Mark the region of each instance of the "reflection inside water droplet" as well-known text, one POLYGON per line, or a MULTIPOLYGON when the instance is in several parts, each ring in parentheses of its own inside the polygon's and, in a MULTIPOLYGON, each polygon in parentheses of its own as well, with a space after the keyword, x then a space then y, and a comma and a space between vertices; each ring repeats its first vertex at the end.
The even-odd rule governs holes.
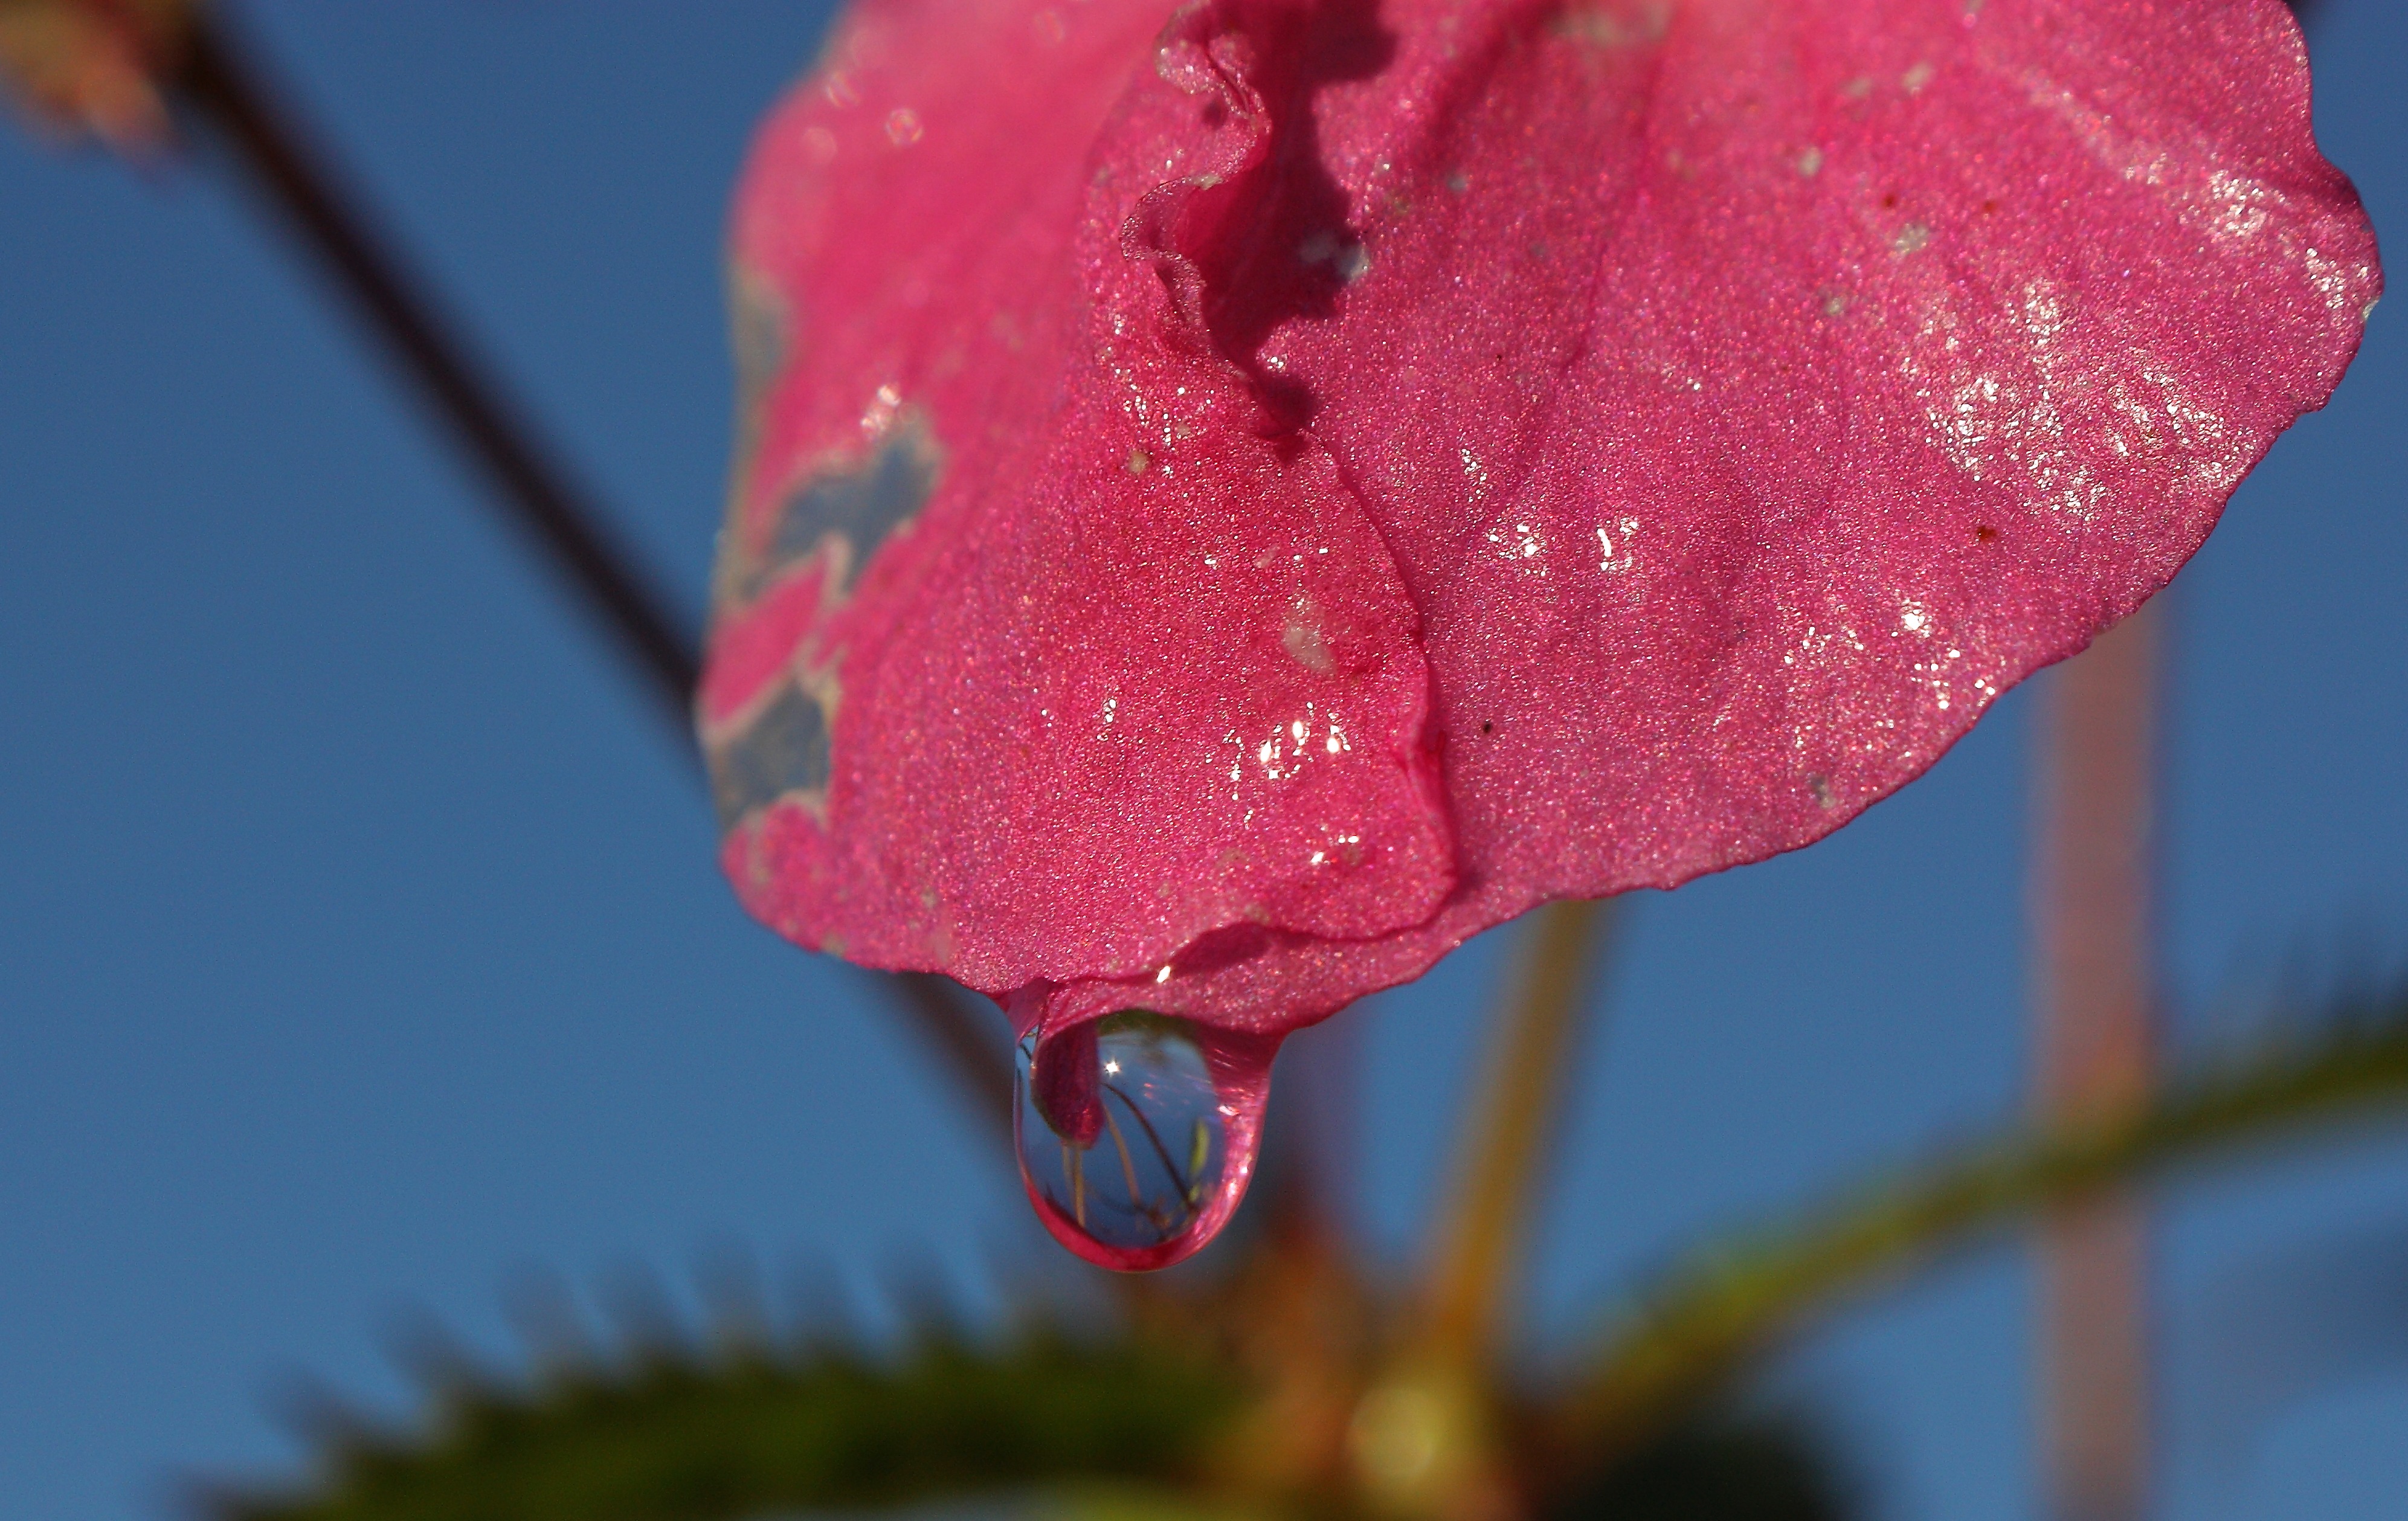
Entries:
POLYGON ((1015 1136, 1021 1170, 1033 1206, 1051 1232, 1075 1254, 1107 1268, 1136 1271, 1166 1266, 1193 1253, 1215 1236, 1240 1199, 1253 1170, 1274 1040, 1211 1031, 1182 1018, 1131 1009, 1054 1031, 1033 1030, 1019 1041, 1016 1067, 1015 1136))

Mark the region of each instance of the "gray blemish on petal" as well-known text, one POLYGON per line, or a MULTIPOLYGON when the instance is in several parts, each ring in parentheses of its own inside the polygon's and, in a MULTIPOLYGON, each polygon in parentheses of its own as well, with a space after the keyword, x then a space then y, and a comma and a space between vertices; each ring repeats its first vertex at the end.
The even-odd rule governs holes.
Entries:
POLYGON ((738 733, 710 748, 710 764, 714 799, 723 828, 732 828, 752 812, 787 796, 801 795, 813 808, 823 805, 831 768, 829 718, 819 699, 788 680, 774 698, 738 733))
POLYGON ((847 594, 864 568, 889 538, 914 521, 934 490, 939 465, 939 452, 923 421, 906 415, 867 460, 850 467, 826 467, 807 478, 785 499, 758 580, 766 581, 785 567, 807 558, 834 539, 846 548, 835 570, 838 580, 830 590, 837 598, 847 594))
POLYGON ((734 466, 712 583, 712 606, 723 607, 752 595, 758 583, 748 555, 742 552, 741 517, 767 399, 783 367, 788 350, 789 311, 781 294, 766 277, 738 264, 729 266, 726 286, 736 380, 734 466))
MULTIPOLYGON (((885 543, 914 522, 933 492, 940 461, 924 421, 906 413, 865 457, 830 461, 812 472, 781 503, 769 541, 761 551, 748 552, 737 533, 723 537, 719 604, 724 617, 738 617, 779 572, 817 558, 828 577, 820 605, 822 617, 849 595, 862 569, 885 543)), ((832 726, 842 649, 821 650, 815 632, 806 637, 799 660, 779 677, 774 694, 720 733, 716 725, 705 725, 713 796, 724 827, 730 827, 781 797, 798 800, 816 811, 824 809, 831 767, 832 726)))
POLYGON ((787 338, 787 312, 781 296, 765 277, 738 265, 731 271, 728 282, 732 350, 737 370, 738 417, 750 421, 784 365, 787 338))

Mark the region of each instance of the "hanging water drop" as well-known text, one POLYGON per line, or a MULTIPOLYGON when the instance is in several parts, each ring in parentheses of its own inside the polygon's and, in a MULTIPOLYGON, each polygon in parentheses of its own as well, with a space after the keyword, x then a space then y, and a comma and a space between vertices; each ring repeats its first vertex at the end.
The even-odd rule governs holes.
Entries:
POLYGON ((1233 1212, 1252 1177, 1275 1040, 1208 1030, 1182 1018, 1130 1009, 1052 1031, 1034 1029, 1019 1041, 1016 1068, 1015 1141, 1024 1182, 1039 1218, 1062 1244, 1086 1259, 1118 1270, 1146 1270, 1177 1262, 1211 1241, 1233 1212))

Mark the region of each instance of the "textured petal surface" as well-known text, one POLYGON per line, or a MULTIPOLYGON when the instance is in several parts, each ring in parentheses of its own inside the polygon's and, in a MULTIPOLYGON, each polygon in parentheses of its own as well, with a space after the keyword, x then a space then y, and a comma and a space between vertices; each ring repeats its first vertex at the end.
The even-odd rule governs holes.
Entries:
POLYGON ((1273 1033, 1419 971, 1465 937, 1547 897, 1663 885, 1812 841, 1923 770, 2014 681, 2078 649, 2169 580, 2273 437, 2338 382, 2379 285, 2372 236, 2348 184, 2315 151, 2298 33, 2275 0, 1633 0, 1150 5, 899 1, 857 7, 816 73, 767 126, 740 192, 734 243, 741 345, 752 383, 702 711, 738 890, 781 933, 877 965, 937 969, 1011 1000, 1023 1025, 1136 1004, 1273 1033))

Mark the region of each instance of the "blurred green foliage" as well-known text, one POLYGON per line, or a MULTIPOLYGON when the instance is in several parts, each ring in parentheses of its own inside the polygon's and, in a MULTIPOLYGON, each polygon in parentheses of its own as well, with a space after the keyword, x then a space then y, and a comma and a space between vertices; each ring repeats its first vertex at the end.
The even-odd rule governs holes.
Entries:
POLYGON ((222 1494, 206 1504, 222 1521, 621 1521, 759 1515, 792 1510, 883 1508, 1122 1478, 1178 1478, 1197 1462, 1202 1439, 1232 1408, 1236 1392, 1226 1374, 1173 1349, 1126 1340, 1091 1344, 1042 1328, 991 1351, 939 1337, 881 1359, 852 1350, 787 1345, 747 1334, 708 1352, 655 1345, 624 1358, 569 1367, 522 1385, 460 1377, 437 1392, 423 1428, 405 1435, 332 1420, 314 1482, 294 1494, 222 1494))
MULTIPOLYGON (((407 1430, 322 1415, 315 1473, 297 1489, 219 1493, 204 1504, 216 1521, 712 1521, 782 1513, 999 1501, 1113 1518, 1451 1515, 1479 1488, 1454 1484, 1423 1508, 1346 1472, 1342 1451, 1326 1470, 1268 1467, 1232 1454, 1283 1431, 1344 1431, 1410 1344, 1416 1301, 1365 1284, 1323 1238, 1255 1231, 1222 1279, 1197 1286, 1148 1284, 1076 1318, 1097 1335, 1071 1335, 1061 1313, 1025 1313, 1013 1330, 981 1343, 922 1309, 911 1341, 890 1356, 769 1329, 759 1313, 725 1314, 700 1338, 680 1335, 660 1312, 619 1351, 552 1357, 515 1378, 474 1372, 459 1358, 435 1359, 426 1413, 407 1430), (1370 1329, 1333 1371, 1328 1349, 1278 1328, 1282 1303, 1318 1322, 1354 1317, 1370 1329)), ((1829 1442, 1795 1421, 1732 1415, 1755 1363, 1833 1307, 2042 1208, 2315 1124, 2398 1112, 2408 1097, 2408 994, 2358 1003, 2314 1028, 2200 1068, 2143 1109, 2073 1128, 2032 1128, 1839 1195, 1835 1205, 1698 1255, 1598 1342, 1577 1379, 1536 1387, 1508 1366, 1484 1369, 1475 1437, 1509 1510, 1552 1521, 1834 1521, 1856 1510, 1829 1442)))

